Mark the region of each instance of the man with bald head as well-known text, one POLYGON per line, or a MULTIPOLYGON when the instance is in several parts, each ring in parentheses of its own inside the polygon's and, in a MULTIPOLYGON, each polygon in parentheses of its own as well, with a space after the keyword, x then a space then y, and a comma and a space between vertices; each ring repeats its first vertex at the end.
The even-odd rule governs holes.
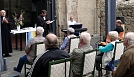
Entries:
POLYGON ((69 57, 69 54, 68 53, 64 51, 59 49, 58 46, 58 39, 56 35, 52 33, 49 33, 46 37, 44 43, 45 43, 46 53, 43 54, 38 56, 37 57, 34 61, 34 62, 31 69, 30 70, 29 75, 28 73, 28 77, 48 77, 48 68, 49 62, 53 60, 57 60, 67 58, 69 57))
POLYGON ((2 43, 2 52, 3 56, 8 57, 12 56, 10 55, 8 54, 11 53, 12 53, 12 48, 11 41, 10 32, 12 24, 12 23, 6 16, 6 11, 5 10, 1 10, 0 12, 1 20, 1 29, 2 43))
POLYGON ((126 48, 125 51, 121 57, 118 65, 117 68, 116 67, 112 74, 113 76, 114 77, 134 77, 134 32, 130 32, 126 33, 126 34, 124 38, 124 43, 123 43, 126 48))

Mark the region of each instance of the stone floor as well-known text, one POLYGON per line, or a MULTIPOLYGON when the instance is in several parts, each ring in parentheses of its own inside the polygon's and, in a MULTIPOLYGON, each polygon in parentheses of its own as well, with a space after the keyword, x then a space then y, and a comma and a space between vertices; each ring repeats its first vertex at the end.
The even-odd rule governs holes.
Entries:
MULTIPOLYGON (((24 77, 24 68, 22 69, 22 73, 21 74, 17 72, 13 71, 13 67, 16 66, 17 66, 19 58, 21 57, 19 56, 25 55, 24 49, 25 45, 25 37, 23 37, 23 51, 18 50, 20 49, 16 50, 15 49, 15 44, 16 43, 12 42, 13 46, 13 51, 12 55, 11 53, 12 57, 7 57, 8 65, 8 70, 1 73, 1 77, 16 77, 14 76, 13 75, 17 74, 21 75, 18 77, 24 77)), ((95 43, 101 38, 98 36, 94 36, 93 38, 92 36, 91 45, 95 48, 96 47, 95 43)), ((12 40, 14 40, 14 34, 12 37, 12 40)))
POLYGON ((8 67, 7 71, 2 72, 1 76, 2 74, 2 77, 13 77, 13 75, 18 74, 20 74, 20 77, 24 77, 24 67, 22 70, 22 74, 19 73, 14 71, 13 68, 13 67, 17 66, 18 61, 20 57, 21 56, 25 55, 25 52, 24 51, 14 50, 13 51, 12 55, 11 53, 12 57, 7 57, 8 64, 7 65, 7 69, 8 67))

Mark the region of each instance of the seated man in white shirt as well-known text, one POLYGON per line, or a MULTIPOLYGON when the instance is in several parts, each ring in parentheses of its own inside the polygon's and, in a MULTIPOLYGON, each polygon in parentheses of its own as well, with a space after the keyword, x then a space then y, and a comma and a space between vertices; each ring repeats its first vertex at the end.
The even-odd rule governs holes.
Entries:
POLYGON ((72 25, 76 24, 76 22, 73 17, 72 15, 70 18, 70 19, 67 24, 69 29, 70 25, 72 25))

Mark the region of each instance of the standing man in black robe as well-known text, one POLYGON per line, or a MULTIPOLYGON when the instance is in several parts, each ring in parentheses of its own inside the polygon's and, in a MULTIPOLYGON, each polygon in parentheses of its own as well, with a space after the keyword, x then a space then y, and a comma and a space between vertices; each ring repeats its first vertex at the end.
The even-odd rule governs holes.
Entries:
POLYGON ((4 57, 10 57, 12 56, 8 53, 12 53, 12 49, 11 40, 10 34, 12 22, 6 17, 6 11, 5 10, 1 10, 0 12, 1 18, 1 32, 2 40, 1 38, 2 42, 2 53, 4 57))
POLYGON ((43 33, 44 38, 48 33, 49 31, 49 27, 50 19, 49 21, 46 17, 47 11, 46 10, 42 10, 41 13, 37 18, 37 26, 40 26, 44 28, 44 35, 43 33))

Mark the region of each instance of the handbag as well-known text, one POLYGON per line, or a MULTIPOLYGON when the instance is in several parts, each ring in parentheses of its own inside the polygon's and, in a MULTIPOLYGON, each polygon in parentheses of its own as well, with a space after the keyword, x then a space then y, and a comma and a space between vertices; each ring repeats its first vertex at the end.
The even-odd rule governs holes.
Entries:
POLYGON ((105 68, 106 70, 113 71, 114 69, 114 64, 119 62, 119 60, 113 60, 113 59, 109 62, 108 63, 105 68))
POLYGON ((113 60, 109 62, 108 63, 105 68, 106 70, 113 71, 114 69, 114 61, 113 60))

